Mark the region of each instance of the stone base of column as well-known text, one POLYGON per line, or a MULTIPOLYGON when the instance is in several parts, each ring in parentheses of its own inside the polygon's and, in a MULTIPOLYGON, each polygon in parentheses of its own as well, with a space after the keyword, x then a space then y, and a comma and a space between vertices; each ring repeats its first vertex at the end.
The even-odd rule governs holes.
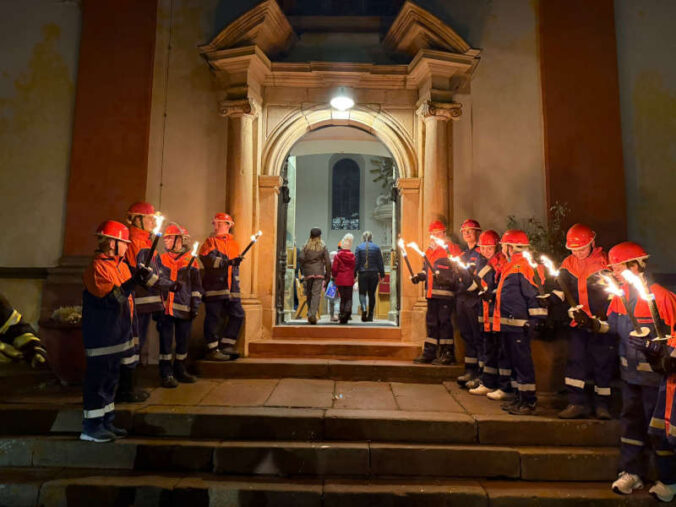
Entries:
POLYGON ((400 322, 402 330, 402 340, 406 342, 419 343, 422 348, 426 334, 426 324, 425 315, 426 317, 427 304, 424 299, 419 299, 409 311, 401 311, 400 318, 400 322))
POLYGON ((242 329, 238 346, 239 351, 245 355, 248 355, 248 346, 251 341, 261 339, 262 335, 263 321, 263 309, 261 301, 253 296, 248 298, 243 298, 241 302, 245 313, 245 321, 242 329))
POLYGON ((566 404, 564 379, 568 353, 568 342, 566 338, 567 330, 557 330, 556 336, 531 341, 531 351, 534 364, 538 402, 540 406, 552 408, 563 408, 566 404))

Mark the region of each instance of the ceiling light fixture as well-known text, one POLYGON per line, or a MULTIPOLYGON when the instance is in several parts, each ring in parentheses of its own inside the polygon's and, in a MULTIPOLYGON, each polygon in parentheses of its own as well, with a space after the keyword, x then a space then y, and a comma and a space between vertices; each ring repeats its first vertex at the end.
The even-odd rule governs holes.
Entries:
POLYGON ((339 87, 336 92, 334 96, 331 98, 330 103, 333 108, 342 111, 346 111, 352 108, 355 104, 352 92, 349 88, 345 87, 339 87))

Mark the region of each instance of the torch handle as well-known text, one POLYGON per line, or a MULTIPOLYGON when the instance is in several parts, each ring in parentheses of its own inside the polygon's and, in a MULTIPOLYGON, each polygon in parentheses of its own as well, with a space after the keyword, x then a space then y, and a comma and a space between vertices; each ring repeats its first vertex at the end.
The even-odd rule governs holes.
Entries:
POLYGON ((157 234, 158 235, 154 235, 153 242, 149 251, 146 258, 146 266, 148 266, 149 267, 152 261, 155 252, 157 248, 158 242, 161 235, 157 234))
POLYGON ((635 332, 640 333, 641 330, 638 322, 633 311, 629 305, 627 300, 625 296, 621 296, 621 300, 626 310, 631 322, 635 332))
POLYGON ((567 302, 572 309, 577 306, 575 299, 570 291, 569 287, 562 281, 560 276, 557 276, 556 280, 564 293, 567 302))
POLYGON ((402 252, 402 255, 404 259, 411 277, 414 276, 413 270, 407 255, 402 252))
POLYGON ((436 277, 437 274, 433 268, 426 255, 424 253, 423 255, 424 263, 427 267, 432 273, 432 275, 436 277))
POLYGON ((648 303, 651 315, 655 328, 656 333, 658 339, 664 338, 665 334, 663 332, 661 324, 658 309, 655 300, 651 299, 648 303))
POLYGON ((240 257, 244 257, 247 252, 249 251, 256 241, 257 240, 252 240, 246 247, 242 252, 240 255, 240 257))
POLYGON ((545 294, 545 290, 543 280, 541 279, 539 271, 535 267, 534 270, 534 279, 535 281, 540 295, 544 295, 545 294))

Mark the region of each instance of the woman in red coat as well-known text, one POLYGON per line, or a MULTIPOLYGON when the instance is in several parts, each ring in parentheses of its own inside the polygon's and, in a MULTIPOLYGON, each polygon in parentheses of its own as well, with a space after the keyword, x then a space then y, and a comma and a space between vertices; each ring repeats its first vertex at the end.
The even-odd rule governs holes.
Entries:
POLYGON ((341 249, 337 252, 332 265, 332 276, 339 292, 340 296, 339 322, 346 325, 351 315, 353 287, 354 283, 355 256, 351 251, 353 243, 353 235, 348 233, 344 237, 341 242, 341 249))

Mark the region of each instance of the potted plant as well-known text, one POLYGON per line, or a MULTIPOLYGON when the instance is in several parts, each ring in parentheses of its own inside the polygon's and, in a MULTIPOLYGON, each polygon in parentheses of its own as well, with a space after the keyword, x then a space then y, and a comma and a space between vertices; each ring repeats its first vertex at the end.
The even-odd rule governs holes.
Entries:
POLYGON ((85 354, 81 330, 82 306, 68 306, 56 309, 49 319, 40 321, 40 337, 47 351, 49 365, 54 373, 63 385, 76 384, 83 382, 85 371, 85 354))

